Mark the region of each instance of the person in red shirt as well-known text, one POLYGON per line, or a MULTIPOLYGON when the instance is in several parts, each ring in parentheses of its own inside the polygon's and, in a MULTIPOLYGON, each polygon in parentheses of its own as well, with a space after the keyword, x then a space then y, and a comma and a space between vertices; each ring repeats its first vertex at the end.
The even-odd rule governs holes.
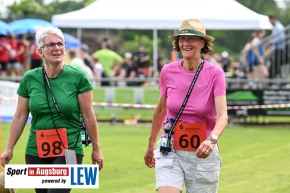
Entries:
POLYGON ((10 46, 6 36, 5 36, 1 34, 0 35, 0 76, 6 75, 7 73, 7 64, 9 61, 9 52, 11 48, 11 46, 10 46))
POLYGON ((13 72, 16 76, 20 76, 21 74, 21 67, 20 63, 18 59, 18 53, 19 49, 18 40, 17 41, 16 35, 12 34, 11 33, 8 37, 8 43, 9 43, 11 48, 9 52, 9 61, 7 65, 7 75, 9 76, 13 75, 13 72))
POLYGON ((19 35, 17 39, 18 39, 18 47, 17 58, 20 64, 21 71, 21 75, 22 73, 23 75, 26 68, 27 64, 26 66, 27 60, 26 60, 27 58, 28 47, 28 43, 24 37, 22 36, 24 35, 19 35))
POLYGON ((29 36, 28 38, 29 44, 29 50, 31 59, 30 68, 32 69, 42 66, 42 56, 38 53, 38 49, 35 40, 34 42, 34 38, 29 36))

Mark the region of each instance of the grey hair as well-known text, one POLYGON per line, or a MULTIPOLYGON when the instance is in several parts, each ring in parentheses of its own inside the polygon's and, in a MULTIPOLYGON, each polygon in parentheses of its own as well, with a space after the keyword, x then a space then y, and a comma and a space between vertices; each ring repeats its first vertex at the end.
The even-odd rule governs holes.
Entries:
POLYGON ((65 42, 64 37, 64 36, 61 30, 57 28, 53 27, 44 27, 39 29, 38 29, 35 36, 37 47, 40 48, 44 45, 44 40, 47 35, 52 34, 57 36, 61 38, 63 42, 64 40, 65 42))

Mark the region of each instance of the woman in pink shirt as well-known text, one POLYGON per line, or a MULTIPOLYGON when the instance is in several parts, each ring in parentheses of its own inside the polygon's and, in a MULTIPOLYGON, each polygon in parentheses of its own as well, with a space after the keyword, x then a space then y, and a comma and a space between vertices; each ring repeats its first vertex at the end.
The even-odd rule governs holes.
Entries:
POLYGON ((147 150, 144 157, 145 163, 149 168, 155 167, 156 179, 156 190, 160 193, 180 193, 185 185, 187 193, 192 193, 217 192, 218 181, 221 162, 218 149, 217 142, 228 122, 226 98, 226 91, 225 76, 222 69, 207 61, 202 60, 201 55, 213 52, 212 43, 213 37, 206 35, 206 31, 204 26, 199 20, 193 19, 184 20, 180 27, 177 35, 171 36, 173 48, 176 51, 181 53, 182 59, 164 66, 161 71, 159 87, 160 91, 160 99, 154 112, 151 131, 147 150), (156 142, 160 131, 164 123, 168 123, 169 118, 173 127, 172 132, 162 132, 161 137, 156 146, 156 142), (194 78, 195 80, 191 94, 188 92, 194 78), (188 96, 187 101, 184 99, 188 96))

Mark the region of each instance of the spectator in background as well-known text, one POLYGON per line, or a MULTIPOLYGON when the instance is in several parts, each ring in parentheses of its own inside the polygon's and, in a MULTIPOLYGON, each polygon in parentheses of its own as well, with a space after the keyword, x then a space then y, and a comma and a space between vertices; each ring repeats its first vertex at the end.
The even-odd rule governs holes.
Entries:
POLYGON ((83 44, 80 50, 80 58, 83 59, 85 65, 88 66, 93 72, 93 66, 91 62, 90 51, 89 47, 87 46, 89 45, 83 44))
POLYGON ((125 86, 126 84, 127 83, 123 80, 126 76, 126 70, 123 68, 121 63, 117 63, 112 66, 112 76, 114 79, 113 83, 112 81, 111 84, 113 86, 125 86))
POLYGON ((21 68, 21 72, 20 75, 23 75, 25 71, 26 61, 28 47, 28 43, 22 34, 17 37, 18 41, 18 51, 17 56, 18 54, 18 60, 20 64, 21 68))
POLYGON ((91 61, 93 69, 93 73, 96 80, 96 86, 106 86, 102 81, 102 77, 107 77, 103 74, 105 74, 104 71, 102 64, 100 64, 98 59, 97 56, 93 55, 91 57, 91 61))
MULTIPOLYGON (((38 53, 38 49, 35 41, 33 36, 29 35, 28 38, 29 43, 28 47, 30 60, 30 69, 34 69, 34 68, 41 67, 42 65, 42 56, 38 53)), ((29 69, 25 69, 28 70, 29 70, 29 69)))
POLYGON ((128 52, 127 51, 124 55, 124 61, 122 67, 125 69, 126 73, 126 78, 128 78, 127 86, 137 86, 140 84, 136 81, 131 80, 133 79, 136 79, 138 76, 138 68, 136 64, 133 60, 133 56, 132 53, 128 52))
POLYGON ((101 44, 101 50, 96 51, 94 54, 98 59, 99 61, 103 66, 105 72, 107 76, 111 76, 112 74, 112 66, 118 63, 122 64, 123 59, 120 55, 113 51, 111 49, 110 43, 108 38, 104 38, 101 44))
POLYGON ((203 59, 208 61, 216 65, 218 65, 218 62, 214 56, 213 53, 206 53, 208 54, 203 54, 203 59))
POLYGON ((15 73, 14 75, 19 76, 22 74, 21 71, 21 66, 20 64, 18 55, 19 51, 19 46, 18 41, 15 34, 10 34, 8 37, 8 41, 10 45, 9 57, 9 61, 7 65, 7 75, 9 76, 13 75, 13 73, 13 72, 15 73))
POLYGON ((153 75, 156 77, 159 77, 161 70, 166 63, 165 64, 166 59, 164 58, 162 50, 160 50, 158 51, 157 66, 157 72, 154 73, 157 73, 153 75))
POLYGON ((140 44, 137 51, 134 55, 134 62, 137 64, 138 68, 139 77, 148 77, 149 73, 150 59, 150 57, 146 51, 144 45, 140 44))
POLYGON ((248 80, 248 83, 247 88, 251 88, 252 89, 256 88, 256 86, 254 82, 254 62, 255 64, 254 57, 254 52, 252 48, 252 42, 255 37, 255 35, 253 32, 249 37, 247 42, 244 47, 243 50, 242 62, 244 66, 246 75, 248 80))
POLYGON ((225 73, 227 73, 229 70, 229 68, 231 64, 231 60, 229 56, 229 53, 227 51, 223 51, 221 54, 221 59, 222 67, 225 73))
POLYGON ((0 66, 1 64, 0 69, 0 76, 6 76, 7 74, 7 67, 9 60, 9 52, 11 48, 6 36, 1 34, 0 35, 0 66))
POLYGON ((214 54, 213 55, 215 62, 216 60, 216 65, 222 68, 222 64, 221 55, 217 53, 216 53, 214 54))
POLYGON ((272 59, 270 69, 270 78, 279 78, 281 75, 281 67, 282 65, 287 63, 287 57, 288 57, 285 50, 286 49, 285 40, 285 31, 284 27, 278 19, 273 15, 269 15, 268 18, 273 27, 272 30, 272 36, 271 43, 273 47, 272 55, 272 59))
POLYGON ((254 37, 251 43, 252 49, 253 49, 254 65, 254 79, 257 80, 265 79, 268 75, 268 70, 265 65, 264 54, 264 46, 261 42, 266 33, 265 30, 258 30, 254 32, 254 37))
POLYGON ((70 50, 69 52, 69 56, 71 60, 69 64, 70 65, 71 65, 77 68, 81 68, 87 75, 93 86, 95 86, 94 81, 94 76, 92 71, 89 67, 85 65, 84 60, 78 57, 77 58, 77 54, 75 50, 70 50))

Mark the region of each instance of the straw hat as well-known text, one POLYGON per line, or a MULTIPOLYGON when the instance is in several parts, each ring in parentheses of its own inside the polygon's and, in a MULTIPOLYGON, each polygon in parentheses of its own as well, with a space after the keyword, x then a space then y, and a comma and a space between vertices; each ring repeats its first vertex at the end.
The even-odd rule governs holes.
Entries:
POLYGON ((184 20, 179 29, 177 34, 176 35, 168 36, 173 40, 177 40, 175 39, 179 36, 197 36, 201 37, 206 40, 207 40, 207 43, 209 43, 215 39, 211 36, 206 35, 206 30, 204 25, 203 24, 203 23, 196 19, 186 19, 188 20, 184 20))
POLYGON ((16 190, 14 189, 5 189, 5 176, 4 172, 1 172, 0 175, 0 193, 16 193, 16 190))

